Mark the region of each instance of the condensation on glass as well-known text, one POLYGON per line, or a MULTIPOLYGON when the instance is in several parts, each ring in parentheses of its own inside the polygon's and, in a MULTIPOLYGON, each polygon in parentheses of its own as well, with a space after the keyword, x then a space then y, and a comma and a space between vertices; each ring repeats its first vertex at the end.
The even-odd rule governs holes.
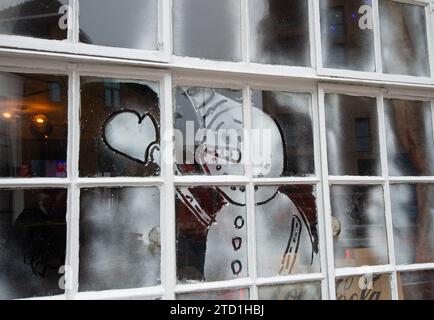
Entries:
POLYGON ((434 176, 434 147, 432 111, 430 102, 395 99, 384 99, 385 110, 386 130, 389 172, 390 176, 434 176))
POLYGON ((321 282, 308 282, 304 283, 285 284, 275 285, 259 286, 258 291, 259 300, 321 300, 321 282))
POLYGON ((63 294, 65 287, 59 286, 64 272, 66 245, 66 218, 67 189, 24 189, 9 190, 1 189, 0 195, 0 299, 11 299, 58 295, 63 294))
POLYGON ((210 291, 178 294, 176 297, 177 300, 249 300, 249 289, 240 288, 242 289, 210 291))
POLYGON ((375 63, 372 6, 370 1, 360 0, 320 0, 320 10, 321 30, 322 46, 323 66, 329 68, 347 69, 351 70, 375 72, 375 63))
POLYGON ((331 190, 331 204, 333 228, 335 267, 356 267, 366 265, 383 265, 389 262, 388 255, 384 208, 383 189, 381 186, 363 186, 361 185, 353 186, 332 185, 331 190))
POLYGON ((327 152, 329 175, 336 175, 381 176, 379 144, 378 123, 377 107, 375 98, 326 93, 325 98, 325 109, 327 144, 327 152))
POLYGON ((218 281, 242 278, 248 276, 247 245, 247 224, 245 186, 214 186, 184 187, 178 186, 176 190, 176 229, 177 277, 179 282, 206 281, 218 281))
POLYGON ((69 0, 2 0, 0 4, 0 34, 14 35, 56 40, 63 40, 67 38, 67 27, 68 8, 69 0))
POLYGON ((0 73, 0 177, 66 177, 66 162, 68 127, 67 123, 68 105, 68 76, 32 74, 0 73))
POLYGON ((282 0, 249 0, 250 47, 251 61, 256 63, 298 66, 310 66, 309 19, 308 0, 302 0, 290 1, 282 0))
POLYGON ((312 99, 311 94, 253 90, 251 98, 253 107, 251 115, 252 123, 251 122, 252 133, 249 138, 252 150, 253 174, 256 177, 306 176, 315 175, 314 156, 313 131, 311 109, 312 99))
POLYGON ((80 204, 80 245, 79 290, 84 291, 137 288, 160 284, 160 263, 161 259, 159 190, 155 187, 125 187, 81 189, 80 204))
POLYGON ((397 273, 398 289, 398 295, 400 300, 434 300, 434 270, 420 270, 422 271, 402 272, 397 273))
POLYGON ((152 176, 160 175, 160 118, 159 95, 159 83, 155 82, 135 80, 127 80, 90 77, 81 77, 80 139, 80 162, 79 169, 81 177, 152 176))
POLYGON ((255 186, 255 204, 257 260, 257 272, 260 277, 267 277, 316 272, 320 272, 319 242, 317 210, 314 186, 308 185, 260 186, 255 186))
POLYGON ((124 2, 116 0, 80 0, 79 32, 80 41, 84 43, 106 46, 136 49, 158 50, 158 0, 128 0, 128 5, 124 2))
POLYGON ((173 39, 174 53, 179 56, 184 56, 204 58, 218 60, 241 61, 241 0, 173 0, 173 39))
POLYGON ((433 226, 434 220, 434 184, 393 184, 390 186, 391 202, 391 208, 392 212, 396 263, 401 264, 424 263, 434 262, 434 230, 433 226))
POLYGON ((381 45, 382 53, 383 73, 411 75, 412 76, 430 76, 426 25, 425 8, 424 6, 409 4, 388 0, 379 1, 381 45))
POLYGON ((176 87, 174 91, 175 101, 174 120, 175 136, 175 174, 180 175, 244 175, 243 136, 243 105, 242 92, 239 90, 196 87, 176 87))
POLYGON ((365 274, 367 275, 349 277, 338 279, 336 281, 336 296, 337 300, 392 300, 391 292, 390 275, 388 274, 365 274))

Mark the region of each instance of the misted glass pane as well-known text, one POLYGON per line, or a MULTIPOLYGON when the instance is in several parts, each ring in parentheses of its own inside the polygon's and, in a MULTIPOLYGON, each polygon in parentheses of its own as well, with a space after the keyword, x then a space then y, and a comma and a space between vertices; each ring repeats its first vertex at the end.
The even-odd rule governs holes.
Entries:
POLYGON ((384 209, 383 190, 381 186, 345 186, 335 185, 331 187, 331 202, 334 244, 335 267, 355 267, 365 265, 382 265, 388 263, 388 255, 384 209))
POLYGON ((423 263, 434 262, 434 230, 433 226, 434 220, 434 184, 392 184, 390 188, 393 224, 394 228, 394 238, 396 263, 400 264, 423 263))
POLYGON ((251 97, 253 107, 251 116, 252 122, 251 126, 253 130, 250 137, 251 141, 253 168, 253 176, 258 177, 304 176, 315 175, 314 158, 313 134, 311 110, 311 94, 262 91, 254 90, 251 97))
POLYGON ((86 291, 133 288, 137 288, 156 285, 160 283, 160 260, 161 252, 160 233, 159 190, 155 187, 145 187, 137 188, 133 187, 123 188, 93 188, 81 190, 80 219, 80 268, 79 287, 80 291, 86 291))
POLYGON ((379 148, 378 121, 376 102, 375 98, 344 95, 340 94, 325 94, 325 110, 327 137, 327 150, 329 175, 346 175, 377 176, 381 175, 379 148))
POLYGON ((173 0, 173 37, 174 53, 179 56, 185 56, 205 58, 219 60, 241 61, 241 0, 173 0))
POLYGON ((434 147, 432 114, 430 102, 416 101, 393 99, 384 99, 385 109, 386 127, 389 173, 392 176, 429 176, 434 175, 434 147))
POLYGON ((300 283, 280 285, 272 285, 262 286, 258 288, 258 294, 260 300, 321 300, 321 282, 308 282, 306 283, 300 283))
POLYGON ((250 47, 251 61, 260 63, 297 66, 310 66, 309 20, 308 11, 308 0, 302 0, 289 1, 283 0, 249 0, 250 47))
POLYGON ((47 296, 63 294, 65 287, 61 281, 65 274, 65 262, 66 240, 66 212, 67 190, 61 189, 41 189, 23 190, 18 189, 14 190, 0 190, 0 299, 7 299, 26 298, 40 296, 47 296))
POLYGON ((157 50, 158 22, 158 0, 128 0, 127 2, 116 0, 80 0, 80 14, 79 18, 80 30, 80 41, 85 43, 106 46, 138 49, 157 50))
POLYGON ((375 71, 374 39, 373 32, 373 21, 371 1, 361 0, 347 0, 343 1, 325 0, 320 0, 321 27, 323 65, 328 68, 335 68, 362 71, 375 71))
POLYGON ((233 290, 207 291, 203 292, 185 293, 176 295, 177 300, 249 300, 249 289, 235 289, 233 290))
POLYGON ((176 160, 175 171, 177 175, 242 175, 244 171, 243 160, 243 107, 242 92, 238 90, 191 87, 175 87, 174 92, 176 106, 174 112, 175 144, 176 150, 175 154, 176 160))
POLYGON ((245 186, 201 186, 199 187, 176 187, 176 218, 177 274, 178 280, 182 282, 201 281, 220 281, 246 277, 248 273, 247 256, 247 224, 245 186))
POLYGON ((68 8, 69 0, 2 0, 0 4, 0 34, 16 35, 56 40, 62 40, 67 38, 68 8))
POLYGON ((407 4, 389 0, 381 0, 379 3, 381 42, 383 69, 383 73, 402 74, 416 76, 430 76, 427 39, 425 11, 424 6, 407 4))
POLYGON ((80 125, 81 129, 80 142, 80 176, 89 177, 142 176, 155 176, 160 174, 160 119, 159 96, 159 84, 154 82, 134 80, 106 79, 90 77, 81 77, 81 102, 80 125))
POLYGON ((317 211, 314 185, 286 185, 284 186, 255 186, 255 203, 257 255, 257 271, 259 276, 264 277, 315 272, 320 272, 319 241, 317 211))
POLYGON ((390 276, 386 274, 381 275, 373 274, 367 274, 367 275, 343 278, 336 281, 336 296, 337 300, 391 300, 390 276))
POLYGON ((398 272, 398 292, 400 300, 434 300, 434 270, 422 270, 424 271, 404 272, 398 272))
POLYGON ((66 177, 66 169, 68 118, 68 76, 62 76, 31 74, 0 73, 0 177, 66 177))

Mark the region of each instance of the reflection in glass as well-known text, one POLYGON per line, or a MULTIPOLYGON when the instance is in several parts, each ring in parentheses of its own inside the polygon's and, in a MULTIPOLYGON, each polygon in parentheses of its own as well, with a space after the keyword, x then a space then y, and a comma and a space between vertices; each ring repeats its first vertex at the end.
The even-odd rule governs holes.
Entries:
POLYGON ((331 187, 331 200, 332 214, 335 226, 334 235, 334 249, 335 263, 336 267, 353 267, 365 265, 380 265, 388 263, 388 256, 384 210, 383 190, 381 186, 341 186, 335 185, 331 187))
POLYGON ((133 288, 137 288, 156 285, 160 283, 160 235, 159 192, 157 188, 152 187, 138 188, 130 187, 128 188, 98 188, 81 190, 80 223, 80 276, 79 281, 80 291, 88 291, 133 288))
POLYGON ((429 176, 434 175, 434 143, 433 136, 432 115, 430 102, 404 100, 396 99, 384 99, 385 108, 387 144, 389 168, 389 174, 392 176, 415 176, 424 175, 429 176))
POLYGON ((64 290, 58 286, 62 274, 59 273, 60 267, 65 265, 66 235, 66 211, 67 191, 62 189, 44 189, 22 190, 0 190, 0 299, 10 299, 57 295, 63 294, 64 290))
POLYGON ((308 6, 308 1, 304 0, 289 1, 283 0, 249 0, 249 12, 251 61, 260 63, 299 66, 310 66, 310 61, 309 27, 308 6))
POLYGON ((360 0, 320 0, 322 51, 324 67, 354 70, 361 71, 375 71, 375 65, 374 44, 372 20, 372 8, 368 1, 360 0))
POLYGON ((173 0, 173 27, 174 53, 179 56, 188 56, 220 60, 241 61, 241 0, 173 0))
POLYGON ((245 202, 245 186, 221 186, 217 187, 207 186, 199 187, 176 187, 176 216, 177 274, 178 280, 182 282, 193 281, 213 281, 228 280, 247 276, 247 220, 245 202))
POLYGON ((158 0, 128 0, 128 6, 125 2, 116 0, 80 0, 80 41, 86 43, 106 46, 138 49, 157 50, 158 18, 158 0))
POLYGON ((56 40, 62 40, 67 38, 67 18, 68 14, 66 6, 70 0, 2 0, 0 4, 0 34, 16 35, 56 40))
POLYGON ((89 77, 81 77, 81 99, 80 122, 81 127, 80 142, 80 176, 87 177, 146 176, 155 176, 160 174, 160 132, 159 85, 155 82, 132 80, 108 79, 89 77))
POLYGON ((422 270, 424 271, 404 272, 398 272, 398 294, 400 300, 434 300, 434 270, 422 270))
POLYGON ((336 296, 337 300, 391 300, 390 276, 386 274, 381 275, 373 274, 367 274, 367 275, 344 278, 336 280, 336 296))
POLYGON ((283 285, 272 285, 262 286, 258 288, 258 294, 260 300, 321 300, 321 282, 307 282, 305 283, 299 283, 283 285))
POLYGON ((425 10, 424 6, 401 3, 396 1, 386 0, 381 0, 379 4, 380 23, 383 69, 383 73, 402 74, 416 76, 429 76, 429 66, 425 10))
POLYGON ((174 126, 178 133, 175 137, 176 155, 176 165, 175 172, 179 175, 242 175, 244 171, 242 150, 243 132, 243 107, 242 92, 238 90, 191 87, 176 87, 174 91, 176 104, 174 117, 175 121, 174 126))
POLYGON ((252 129, 260 134, 264 134, 263 139, 269 139, 270 143, 266 140, 262 145, 255 140, 255 135, 251 135, 251 145, 253 154, 252 158, 253 162, 253 173, 256 177, 260 176, 265 177, 296 176, 310 176, 315 173, 314 162, 313 134, 311 110, 311 94, 265 91, 253 90, 251 99, 253 107, 252 110, 252 129), (270 159, 265 158, 266 155, 271 155, 270 159), (267 131, 270 133, 269 137, 265 135, 267 131))
POLYGON ((62 76, 31 74, 0 73, 0 177, 66 177, 67 125, 68 103, 68 77, 62 76))
POLYGON ((393 224, 396 262, 400 264, 423 263, 434 262, 434 228, 432 227, 434 223, 434 185, 430 184, 393 184, 390 187, 393 224))
POLYGON ((337 94, 325 94, 325 110, 327 137, 327 148, 329 175, 348 175, 377 176, 381 175, 379 150, 378 121, 375 98, 352 96, 337 94))
POLYGON ((176 295, 177 300, 249 300, 249 289, 236 289, 232 290, 208 291, 204 292, 186 293, 176 295))
POLYGON ((259 276, 264 277, 305 273, 320 271, 319 250, 319 240, 316 202, 314 186, 308 185, 288 185, 284 186, 255 186, 255 203, 257 254, 257 268, 259 276))

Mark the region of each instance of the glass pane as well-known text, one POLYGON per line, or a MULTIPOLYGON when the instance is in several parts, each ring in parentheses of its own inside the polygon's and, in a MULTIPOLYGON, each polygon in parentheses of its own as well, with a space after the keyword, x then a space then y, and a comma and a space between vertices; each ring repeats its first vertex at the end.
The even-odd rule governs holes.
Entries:
POLYGON ((413 75, 414 76, 429 76, 429 66, 426 25, 425 10, 424 6, 411 5, 389 0, 383 0, 379 2, 381 41, 383 68, 383 72, 387 73, 413 75))
POLYGON ((434 262, 434 230, 433 226, 434 218, 434 184, 398 184, 390 186, 391 201, 394 230, 395 254, 397 263, 402 264, 434 262))
POLYGON ((336 185, 331 187, 331 201, 333 228, 335 267, 353 267, 365 265, 380 265, 388 263, 388 254, 384 210, 383 190, 381 186, 338 186, 336 185))
POLYGON ((121 188, 97 188, 81 190, 80 221, 80 275, 79 279, 80 291, 87 291, 117 289, 136 288, 156 285, 160 283, 160 260, 161 250, 160 237, 159 190, 155 187, 133 188, 135 187, 121 188))
POLYGON ((201 186, 199 187, 176 187, 176 216, 177 274, 178 280, 182 282, 201 281, 213 281, 228 280, 247 276, 247 220, 245 202, 245 186, 201 186))
POLYGON ((0 73, 0 177, 66 177, 67 132, 68 96, 68 77, 61 76, 30 74, 0 73))
POLYGON ((64 276, 61 272, 65 264, 66 238, 66 212, 67 190, 59 189, 34 189, 32 190, 0 190, 0 299, 10 299, 57 295, 63 294, 64 290, 59 284, 64 276))
POLYGON ((378 275, 367 274, 369 275, 358 276, 339 279, 336 282, 336 292, 337 300, 391 300, 390 276, 386 274, 378 275))
POLYGON ((255 202, 257 254, 257 265, 258 275, 262 277, 296 274, 314 272, 320 272, 319 241, 317 211, 314 186, 308 185, 287 185, 283 186, 255 186, 255 202))
POLYGON ((347 0, 343 1, 325 0, 320 0, 321 28, 323 63, 323 67, 375 72, 374 38, 373 33, 373 22, 371 1, 361 0, 347 0))
POLYGON ((299 283, 283 285, 272 285, 262 286, 258 288, 258 294, 260 300, 321 300, 321 282, 309 282, 307 283, 299 283))
POLYGON ((208 291, 204 292, 186 293, 176 295, 177 300, 249 300, 249 289, 236 289, 232 290, 208 291))
POLYGON ((251 61, 260 63, 286 65, 299 66, 310 66, 309 20, 308 13, 308 1, 304 0, 287 1, 285 0, 249 0, 249 12, 251 61))
POLYGON ((243 130, 243 107, 242 92, 238 90, 191 87, 176 87, 174 92, 176 105, 174 119, 176 155, 176 166, 175 171, 177 175, 242 175, 244 172, 242 152, 243 130))
POLYGON ((394 99, 384 99, 385 106, 386 128, 389 170, 390 176, 414 176, 425 175, 429 176, 434 175, 434 143, 433 134, 432 115, 430 102, 415 101, 394 99))
POLYGON ((2 0, 0 4, 0 34, 16 35, 47 39, 62 40, 67 38, 67 28, 68 6, 69 0, 2 0))
POLYGON ((132 80, 108 79, 89 77, 81 77, 81 105, 80 122, 81 128, 80 151, 80 176, 88 177, 143 176, 157 176, 160 172, 160 120, 159 97, 159 84, 155 82, 132 80))
POLYGON ((128 0, 128 6, 125 2, 117 0, 80 0, 80 41, 85 43, 106 46, 138 49, 157 50, 158 21, 158 0, 128 0))
POLYGON ((425 271, 407 272, 402 272, 398 273, 398 289, 399 299, 404 300, 434 300, 434 270, 423 270, 425 271))
POLYGON ((253 90, 251 98, 253 107, 251 116, 252 122, 251 146, 253 154, 252 158, 253 164, 253 173, 255 177, 307 176, 315 175, 314 158, 313 134, 311 110, 311 94, 264 91, 253 90))
POLYGON ((186 56, 222 60, 241 61, 241 0, 173 0, 173 29, 174 53, 179 56, 186 56))
POLYGON ((338 94, 325 94, 325 110, 327 137, 328 166, 330 175, 346 175, 377 176, 381 175, 377 111, 375 98, 351 96, 338 94))

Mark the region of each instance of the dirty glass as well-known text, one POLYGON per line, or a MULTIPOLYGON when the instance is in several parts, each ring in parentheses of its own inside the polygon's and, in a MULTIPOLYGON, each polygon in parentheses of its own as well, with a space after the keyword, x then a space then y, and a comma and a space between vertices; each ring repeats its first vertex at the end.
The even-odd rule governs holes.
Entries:
POLYGON ((249 289, 237 289, 233 290, 228 290, 210 291, 191 293, 186 293, 176 295, 177 300, 249 300, 249 289))
POLYGON ((284 284, 278 285, 274 285, 260 286, 258 289, 259 300, 321 300, 321 282, 307 282, 305 283, 284 284))
POLYGON ((398 294, 400 300, 434 300, 434 270, 421 270, 423 271, 403 272, 399 272, 397 277, 398 281, 398 294))
POLYGON ((336 280, 336 296, 337 300, 392 300, 391 294, 390 277, 388 274, 368 274, 366 275, 349 277, 336 280))

